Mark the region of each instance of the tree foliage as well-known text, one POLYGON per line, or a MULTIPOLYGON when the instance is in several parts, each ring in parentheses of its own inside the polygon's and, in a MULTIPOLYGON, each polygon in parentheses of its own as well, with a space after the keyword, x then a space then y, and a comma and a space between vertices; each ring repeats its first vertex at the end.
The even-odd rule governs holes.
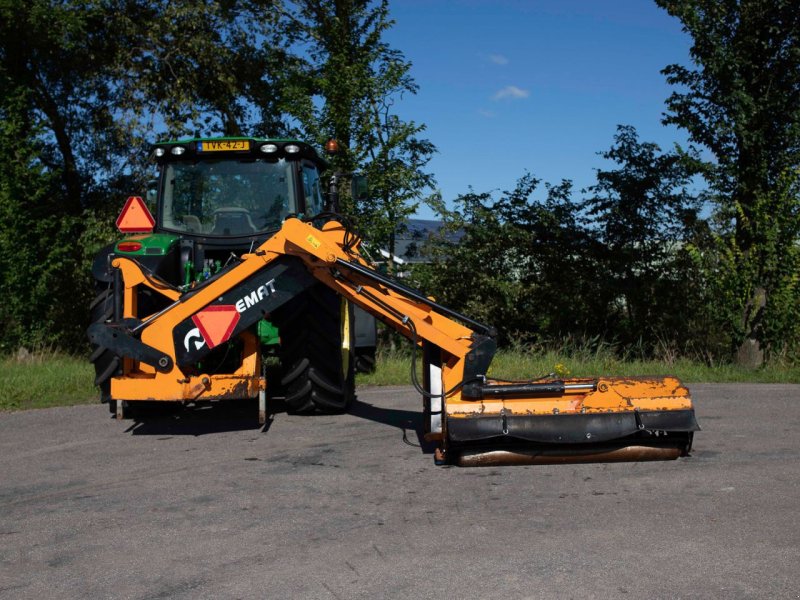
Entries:
POLYGON ((686 331, 686 325, 698 305, 690 300, 693 295, 695 270, 687 250, 697 231, 702 197, 691 190, 692 179, 697 170, 696 156, 674 151, 663 154, 657 144, 640 141, 634 127, 619 126, 611 149, 602 153, 603 158, 614 163, 614 168, 597 170, 597 182, 588 189, 589 195, 583 202, 586 221, 595 243, 597 274, 603 281, 602 288, 613 308, 610 312, 615 315, 617 337, 629 343, 637 338, 665 339, 685 345, 694 333, 686 331))
POLYGON ((57 3, 35 0, 28 2, 11 2, 0 5, 0 87, 4 91, 0 100, 0 152, 3 157, 0 166, 0 285, 6 294, 2 309, 2 343, 6 348, 17 343, 74 346, 83 338, 79 317, 85 310, 86 291, 82 248, 77 242, 81 235, 84 208, 103 195, 123 177, 116 160, 120 153, 121 126, 114 120, 112 79, 108 76, 117 57, 117 44, 106 35, 106 17, 114 18, 105 8, 94 2, 57 3))
POLYGON ((447 302, 498 327, 503 341, 542 342, 570 337, 613 340, 626 346, 637 344, 645 354, 667 341, 685 348, 705 342, 708 328, 702 324, 702 307, 707 298, 694 278, 698 271, 693 252, 705 230, 698 216, 700 198, 689 190, 696 165, 693 157, 676 151, 662 153, 656 144, 640 141, 634 127, 619 127, 612 147, 601 155, 613 165, 597 172, 597 181, 582 200, 576 199, 570 181, 545 186, 529 173, 519 179, 514 189, 495 197, 490 192, 465 194, 458 199, 455 211, 440 207, 450 232, 432 244, 436 263, 417 270, 419 283, 447 302), (463 237, 455 241, 452 232, 462 232, 463 237))
POLYGON ((356 219, 360 228, 374 245, 385 247, 394 255, 394 236, 399 224, 415 211, 420 201, 435 183, 433 176, 425 169, 436 147, 421 136, 425 129, 424 125, 402 119, 395 113, 395 104, 404 94, 416 94, 417 87, 410 73, 411 65, 399 50, 391 48, 382 36, 394 24, 389 17, 388 0, 294 0, 282 10, 282 32, 288 32, 294 43, 306 49, 306 59, 293 65, 291 102, 285 108, 321 146, 331 136, 339 142, 341 153, 332 157, 333 169, 346 175, 359 170, 369 177, 370 196, 367 202, 356 202, 345 195, 344 210, 356 219))
POLYGON ((194 2, 144 1, 126 2, 126 9, 119 15, 120 27, 131 41, 117 66, 123 106, 127 113, 150 118, 142 124, 149 134, 163 128, 170 136, 220 134, 233 136, 250 135, 282 135, 290 130, 281 107, 283 100, 282 70, 293 60, 282 44, 271 44, 276 24, 276 2, 269 0, 252 0, 245 2, 203 0, 194 2))
POLYGON ((35 140, 36 162, 50 173, 57 174, 62 190, 58 209, 71 215, 78 215, 88 198, 106 188, 113 173, 113 157, 119 149, 119 123, 115 121, 113 80, 111 72, 119 58, 119 46, 115 37, 108 35, 108 19, 113 20, 113 12, 95 2, 55 3, 45 0, 34 0, 30 2, 6 2, 0 8, 0 34, 2 41, 0 52, 0 79, 3 91, 3 119, 19 124, 16 139, 35 140), (101 173, 97 166, 104 167, 101 173))
POLYGON ((540 190, 542 181, 527 173, 519 179, 514 188, 495 197, 489 192, 471 192, 458 197, 454 211, 441 207, 449 232, 462 232, 456 241, 452 235, 440 239, 431 251, 438 260, 434 264, 420 268, 416 273, 420 285, 442 301, 497 328, 501 341, 550 339, 575 331, 603 331, 605 310, 598 304, 597 281, 586 275, 595 271, 591 249, 592 241, 580 223, 579 207, 571 201, 572 185, 568 180, 540 190))
POLYGON ((304 137, 320 145, 333 136, 343 151, 332 159, 332 171, 367 173, 372 188, 369 202, 343 202, 373 244, 393 250, 397 228, 422 200, 437 203, 451 236, 432 247, 437 261, 415 273, 421 284, 445 303, 499 327, 502 340, 543 341, 574 335, 614 340, 652 353, 665 343, 712 358, 734 354, 753 363, 783 351, 800 337, 800 13, 790 0, 657 0, 692 36, 691 65, 669 65, 663 72, 675 91, 668 99, 665 123, 685 129, 697 150, 668 150, 640 140, 632 127, 619 128, 593 186, 578 195, 568 180, 551 186, 526 173, 504 193, 469 191, 450 209, 431 193, 436 182, 427 165, 437 149, 425 137, 425 125, 401 118, 398 101, 417 92, 410 61, 384 39, 392 26, 388 0, 202 0, 191 2, 127 0, 9 0, 0 5, 0 286, 0 350, 41 343, 81 348, 88 301, 93 292, 88 265, 95 250, 114 236, 111 226, 123 197, 144 187, 148 146, 157 138, 191 135, 243 134, 304 137), (708 187, 701 193, 693 191, 699 175, 708 187))
POLYGON ((800 13, 792 0, 657 0, 658 4, 679 19, 692 38, 692 66, 670 65, 664 71, 668 82, 677 87, 668 100, 665 122, 684 128, 694 142, 707 148, 714 158, 707 163, 706 173, 716 206, 717 233, 716 247, 721 254, 719 264, 723 272, 714 277, 719 297, 727 301, 721 312, 741 362, 757 364, 762 360, 764 347, 776 349, 797 333, 796 305, 797 301, 798 231, 800 216, 797 175, 800 164, 800 13))
POLYGON ((51 343, 78 348, 83 337, 85 306, 93 292, 88 266, 94 251, 112 239, 114 217, 126 195, 142 191, 148 176, 146 155, 155 139, 199 135, 299 136, 322 144, 330 136, 339 138, 345 150, 334 166, 347 173, 361 169, 372 175, 376 202, 350 207, 368 234, 380 245, 389 243, 396 223, 409 213, 433 178, 423 170, 435 148, 420 136, 425 126, 401 120, 392 107, 403 94, 416 92, 408 62, 382 38, 391 25, 387 3, 362 0, 269 0, 184 2, 129 0, 10 0, 0 6, 0 120, 3 160, 0 170, 0 262, 0 285, 11 294, 2 308, 2 344, 8 350, 19 344, 51 343))

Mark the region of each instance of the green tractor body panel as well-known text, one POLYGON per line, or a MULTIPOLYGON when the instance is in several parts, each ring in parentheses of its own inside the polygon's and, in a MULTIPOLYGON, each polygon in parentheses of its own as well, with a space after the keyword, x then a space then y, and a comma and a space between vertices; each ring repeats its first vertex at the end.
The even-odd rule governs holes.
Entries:
POLYGON ((125 256, 135 256, 139 255, 156 256, 163 256, 169 253, 179 241, 180 237, 172 234, 156 233, 145 233, 128 236, 117 242, 114 251, 119 254, 125 256), (139 248, 135 249, 138 243, 139 248))
POLYGON ((269 321, 263 319, 257 323, 257 334, 263 346, 275 346, 280 344, 280 340, 279 331, 277 327, 269 321))

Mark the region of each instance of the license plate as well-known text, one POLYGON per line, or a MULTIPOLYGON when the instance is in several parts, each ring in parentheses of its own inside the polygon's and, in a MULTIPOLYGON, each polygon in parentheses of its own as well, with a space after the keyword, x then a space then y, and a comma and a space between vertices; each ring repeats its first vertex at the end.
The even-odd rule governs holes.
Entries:
POLYGON ((198 151, 201 152, 229 151, 246 151, 250 150, 250 144, 249 140, 224 140, 220 141, 206 141, 198 143, 198 151))

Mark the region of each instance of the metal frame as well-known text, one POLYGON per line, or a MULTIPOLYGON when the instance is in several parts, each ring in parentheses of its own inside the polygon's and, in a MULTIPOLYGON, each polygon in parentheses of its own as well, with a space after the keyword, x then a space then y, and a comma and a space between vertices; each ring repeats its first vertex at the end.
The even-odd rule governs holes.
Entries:
MULTIPOLYGON (((238 263, 186 294, 157 286, 133 260, 117 257, 112 265, 120 270, 124 284, 124 318, 136 318, 136 286, 146 286, 174 301, 168 308, 144 320, 136 329, 141 343, 170 358, 170 368, 160 370, 125 356, 122 374, 111 379, 111 397, 115 400, 182 400, 262 397, 261 414, 265 419, 264 392, 268 384, 262 375, 257 338, 247 331, 236 333, 244 340, 243 365, 234 374, 185 374, 177 362, 174 329, 189 318, 230 296, 230 292, 261 271, 292 256, 312 276, 425 349, 424 411, 427 417, 426 438, 439 441, 443 449, 486 439, 532 440, 585 445, 642 432, 669 433, 682 445, 682 454, 688 452, 692 432, 698 429, 689 392, 676 378, 637 378, 506 383, 490 381, 486 376, 494 347, 489 328, 437 304, 431 299, 374 272, 358 252, 358 243, 339 222, 329 221, 321 229, 298 219, 287 219, 281 230, 238 263)), ((264 311, 274 304, 255 304, 251 309, 264 311)))

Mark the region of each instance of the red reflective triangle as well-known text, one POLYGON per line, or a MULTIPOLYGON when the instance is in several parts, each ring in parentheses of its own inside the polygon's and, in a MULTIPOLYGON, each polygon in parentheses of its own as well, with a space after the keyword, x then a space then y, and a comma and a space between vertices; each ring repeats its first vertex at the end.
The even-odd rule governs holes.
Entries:
POLYGON ((210 350, 228 340, 233 332, 239 320, 240 316, 234 305, 215 305, 207 307, 193 316, 192 320, 199 329, 210 350))
POLYGON ((141 196, 130 196, 127 200, 119 216, 116 221, 117 228, 123 233, 135 233, 152 232, 155 225, 154 219, 143 200, 141 196))

